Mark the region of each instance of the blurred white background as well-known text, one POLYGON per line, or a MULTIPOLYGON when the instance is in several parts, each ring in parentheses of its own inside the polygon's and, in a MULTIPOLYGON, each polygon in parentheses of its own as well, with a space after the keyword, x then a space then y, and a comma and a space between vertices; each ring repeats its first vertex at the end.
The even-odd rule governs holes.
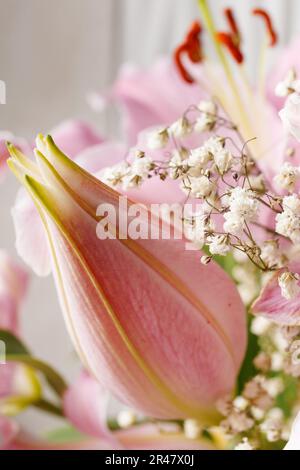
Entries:
MULTIPOLYGON (((100 116, 91 112, 85 100, 88 91, 104 89, 113 81, 121 62, 128 61, 147 66, 158 56, 169 52, 178 44, 190 23, 198 14, 196 0, 0 0, 1 27, 0 32, 0 79, 7 83, 7 105, 0 105, 0 129, 7 130, 30 139, 38 132, 45 132, 66 118, 75 117, 88 119, 98 126, 100 130, 113 135, 115 130, 100 116)), ((71 380, 78 369, 78 363, 66 333, 51 279, 35 279, 32 282, 29 296, 23 314, 24 335, 29 345, 37 355, 53 364, 71 380)), ((300 0, 235 1, 211 0, 211 5, 221 20, 221 7, 230 5, 235 6, 246 40, 246 52, 250 60, 250 69, 255 67, 255 52, 260 37, 249 21, 249 11, 255 6, 263 6, 271 12, 283 46, 295 34, 300 32, 300 0)), ((10 212, 18 185, 10 174, 1 186, 0 225, 0 248, 6 249, 15 257, 14 236, 10 212)), ((34 425, 37 432, 46 428, 49 424, 57 426, 58 422, 50 421, 32 412, 26 412, 21 420, 34 425)))

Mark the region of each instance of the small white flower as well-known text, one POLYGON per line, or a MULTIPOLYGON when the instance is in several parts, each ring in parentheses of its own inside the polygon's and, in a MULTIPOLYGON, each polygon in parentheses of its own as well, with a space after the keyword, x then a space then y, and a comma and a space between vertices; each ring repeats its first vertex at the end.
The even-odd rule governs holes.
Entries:
POLYGON ((281 434, 282 424, 276 421, 271 419, 266 419, 260 426, 261 431, 264 433, 268 442, 275 442, 281 439, 281 434))
POLYGON ((252 191, 238 186, 232 190, 231 190, 228 201, 229 203, 230 212, 240 217, 244 221, 251 221, 255 219, 258 211, 258 202, 255 198, 255 193, 252 191))
POLYGON ((226 256, 226 254, 230 251, 229 238, 227 235, 216 235, 209 237, 208 241, 209 245, 209 249, 211 254, 214 255, 226 256))
POLYGON ((168 144, 169 140, 169 136, 168 131, 166 128, 160 128, 155 130, 154 130, 148 134, 147 139, 147 145, 149 149, 156 150, 164 148, 168 144))
POLYGON ((128 428, 134 424, 135 424, 136 420, 136 414, 131 410, 123 410, 119 412, 117 416, 117 422, 120 427, 124 429, 128 428))
POLYGON ((284 390, 284 385, 283 380, 279 377, 274 377, 276 378, 269 379, 264 382, 263 387, 266 391, 270 397, 275 398, 284 390))
POLYGON ((209 256, 204 255, 203 257, 202 255, 200 262, 201 260, 201 264, 206 265, 210 263, 211 261, 211 257, 209 256))
POLYGON ((210 137, 204 144, 205 149, 209 152, 210 152, 212 156, 214 156, 218 153, 222 151, 224 148, 225 141, 223 137, 217 136, 213 137, 210 137))
POLYGON ((202 146, 191 150, 191 152, 187 162, 189 166, 190 167, 189 172, 190 175, 195 177, 200 176, 201 172, 205 169, 208 163, 212 160, 212 156, 210 152, 204 147, 206 146, 202 146))
POLYGON ((241 232, 243 228, 244 222, 244 220, 237 214, 233 212, 228 212, 224 214, 225 221, 223 225, 223 228, 225 232, 230 233, 236 235, 240 235, 241 232))
POLYGON ((202 427, 198 420, 192 419, 188 419, 184 421, 184 433, 186 438, 189 439, 197 439, 200 435, 202 431, 202 427))
POLYGON ((233 400, 233 404, 234 408, 238 411, 245 411, 247 408, 249 404, 249 401, 245 398, 242 396, 238 396, 233 400))
POLYGON ((254 335, 259 336, 261 336, 265 334, 270 328, 272 324, 271 321, 263 317, 259 316, 255 318, 254 318, 251 325, 251 331, 254 335))
POLYGON ((247 450, 246 451, 250 450, 254 450, 254 448, 249 442, 248 438, 244 437, 241 442, 235 446, 234 450, 241 451, 247 450))
POLYGON ((215 115, 217 112, 217 107, 216 103, 210 100, 204 100, 199 103, 198 108, 201 112, 210 114, 215 115))
POLYGON ((296 74, 294 69, 290 69, 287 74, 287 75, 284 80, 278 83, 275 89, 275 92, 276 96, 281 97, 286 97, 290 94, 294 92, 299 90, 300 84, 299 80, 297 80, 296 74))
POLYGON ((288 300, 290 300, 294 298, 298 295, 300 291, 299 282, 299 276, 300 275, 289 272, 283 272, 278 278, 278 282, 281 289, 281 293, 284 298, 288 300))
POLYGON ((206 176, 202 175, 201 177, 195 178, 192 177, 187 180, 185 180, 184 185, 181 186, 182 190, 186 193, 187 193, 196 198, 203 198, 207 197, 211 195, 214 189, 214 185, 206 176))
POLYGON ((217 167, 220 174, 223 175, 229 170, 232 164, 233 157, 232 156, 231 152, 225 149, 222 149, 222 150, 214 155, 214 161, 217 167))
POLYGON ((285 189, 291 192, 295 189, 295 186, 298 180, 300 175, 299 168, 297 167, 292 166, 289 162, 285 162, 282 166, 280 170, 279 174, 274 177, 274 181, 280 188, 285 189))
POLYGON ((271 239, 264 242, 261 248, 261 259, 266 263, 271 266, 279 265, 280 266, 282 258, 282 256, 279 250, 278 240, 271 239))
POLYGON ((288 196, 287 196, 283 198, 283 202, 282 202, 284 210, 284 211, 292 213, 292 214, 300 216, 300 201, 299 197, 295 194, 292 195, 288 196))
POLYGON ((114 187, 120 184, 122 184, 124 179, 128 173, 130 168, 128 164, 124 161, 122 161, 114 166, 106 168, 101 171, 99 175, 99 179, 105 184, 111 187, 114 187))
POLYGON ((182 117, 171 125, 169 128, 169 134, 173 135, 176 138, 183 138, 190 134, 192 131, 192 127, 188 119, 184 117, 182 117))
POLYGON ((284 361, 283 355, 279 352, 274 352, 271 356, 271 370, 274 371, 280 371, 283 369, 284 361))
POLYGON ((187 173, 188 167, 188 163, 186 159, 185 159, 187 155, 186 154, 183 150, 179 151, 180 150, 176 150, 172 152, 172 156, 169 162, 169 174, 172 179, 176 179, 179 178, 183 176, 187 173))
POLYGON ((194 131, 197 133, 201 133, 207 131, 212 130, 216 122, 216 120, 215 118, 211 116, 206 114, 202 114, 201 116, 197 118, 195 123, 194 126, 194 131))
POLYGON ((123 179, 123 185, 124 189, 135 187, 139 187, 145 179, 147 179, 149 175, 149 171, 153 168, 153 162, 151 158, 146 156, 136 157, 132 163, 129 167, 129 170, 127 174, 123 179))

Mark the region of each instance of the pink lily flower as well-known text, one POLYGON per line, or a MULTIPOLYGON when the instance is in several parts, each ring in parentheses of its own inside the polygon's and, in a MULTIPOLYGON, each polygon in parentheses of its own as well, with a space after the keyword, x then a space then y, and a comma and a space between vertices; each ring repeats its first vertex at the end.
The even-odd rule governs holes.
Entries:
POLYGON ((68 328, 79 355, 98 380, 114 394, 129 405, 149 415, 161 418, 180 418, 195 417, 207 422, 215 418, 214 404, 217 399, 232 390, 245 350, 246 337, 244 308, 234 284, 216 264, 212 263, 206 267, 200 264, 197 253, 185 251, 185 240, 99 240, 96 235, 97 218, 95 214, 99 203, 109 203, 117 208, 119 194, 94 178, 61 153, 50 137, 37 139, 39 149, 36 153, 38 167, 10 146, 12 158, 10 165, 27 188, 35 202, 45 224, 51 250, 56 283, 68 328))

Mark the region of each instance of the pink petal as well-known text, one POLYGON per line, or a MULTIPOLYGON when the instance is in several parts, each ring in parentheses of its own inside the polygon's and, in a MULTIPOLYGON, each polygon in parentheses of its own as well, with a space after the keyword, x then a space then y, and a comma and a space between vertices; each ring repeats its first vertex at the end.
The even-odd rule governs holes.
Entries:
POLYGON ((18 427, 16 423, 11 420, 0 415, 0 449, 5 450, 3 449, 8 449, 14 438, 17 434, 18 430, 18 427))
POLYGON ((120 142, 109 141, 90 147, 89 147, 79 154, 75 159, 76 163, 90 173, 95 174, 107 167, 112 166, 122 161, 126 156, 128 151, 127 146, 120 142))
POLYGON ((47 225, 55 254, 56 280, 69 330, 79 353, 97 378, 122 400, 150 415, 167 418, 197 416, 211 419, 212 408, 217 398, 232 390, 245 350, 246 337, 244 308, 234 284, 218 266, 212 263, 206 268, 199 263, 199 255, 185 250, 185 242, 181 240, 99 240, 96 235, 96 222, 92 216, 100 202, 110 203, 117 207, 119 195, 85 173, 58 152, 48 139, 45 145, 45 152, 67 186, 63 186, 50 165, 39 157, 39 164, 47 182, 47 188, 30 179, 31 190, 47 212, 47 225), (79 195, 79 199, 73 199, 70 192, 79 195))
POLYGON ((92 146, 102 143, 103 139, 92 126, 82 121, 76 120, 70 120, 62 123, 51 132, 60 148, 71 158, 74 158, 81 152, 92 146))
MULTIPOLYGON (((262 315, 279 324, 287 324, 291 325, 295 324, 299 324, 300 314, 300 298, 299 294, 296 298, 289 300, 285 299, 281 294, 281 290, 278 284, 278 273, 273 275, 273 276, 263 289, 258 299, 254 303, 252 307, 252 313, 256 315, 262 315)), ((291 272, 300 273, 300 265, 296 263, 290 266, 291 272)))
POLYGON ((298 76, 300 76, 300 61, 299 54, 300 40, 299 36, 292 40, 290 44, 284 48, 279 57, 275 65, 270 72, 267 81, 267 96, 270 101, 278 110, 282 108, 285 100, 284 98, 277 97, 275 94, 275 89, 278 83, 285 79, 288 73, 291 69, 295 69, 298 76))
POLYGON ((106 424, 107 392, 103 390, 99 383, 86 372, 82 372, 81 374, 64 395, 63 403, 65 416, 69 419, 74 426, 79 429, 82 433, 99 438, 108 437, 109 433, 106 424))
POLYGON ((0 293, 10 296, 13 301, 18 305, 23 300, 26 294, 28 282, 28 275, 24 268, 17 263, 4 251, 0 249, 0 293))
POLYGON ((45 276, 49 274, 51 270, 49 251, 47 240, 42 223, 37 210, 32 200, 26 191, 22 187, 18 192, 15 204, 12 209, 12 214, 16 236, 16 248, 19 255, 33 270, 38 276, 45 276))
POLYGON ((116 100, 123 108, 125 112, 125 130, 128 141, 130 145, 135 144, 138 133, 142 130, 153 125, 164 123, 169 124, 174 121, 192 104, 196 104, 205 96, 199 85, 189 85, 183 82, 171 60, 166 58, 158 60, 152 67, 147 70, 143 70, 126 64, 121 70, 118 78, 111 91, 111 98, 116 100))

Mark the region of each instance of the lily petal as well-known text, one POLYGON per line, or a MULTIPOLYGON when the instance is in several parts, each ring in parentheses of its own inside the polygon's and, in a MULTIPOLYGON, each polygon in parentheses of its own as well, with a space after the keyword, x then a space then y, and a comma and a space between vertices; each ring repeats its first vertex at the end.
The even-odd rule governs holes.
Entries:
POLYGON ((84 434, 100 438, 107 437, 110 435, 106 425, 106 412, 108 396, 106 391, 101 387, 99 383, 86 372, 82 372, 77 379, 67 391, 64 396, 63 403, 65 416, 70 420, 72 424, 84 434))
POLYGON ((35 200, 45 224, 51 244, 57 284, 68 326, 77 349, 83 360, 99 381, 128 404, 156 417, 198 417, 210 421, 214 415, 213 406, 216 399, 232 390, 245 349, 246 337, 244 308, 234 284, 216 264, 212 263, 207 267, 201 265, 195 253, 186 251, 184 240, 99 240, 96 235, 97 220, 96 211, 99 202, 110 203, 118 210, 118 193, 105 186, 71 161, 56 148, 51 138, 44 139, 40 137, 37 143, 48 159, 37 151, 37 157, 44 184, 40 183, 29 176, 25 176, 25 184, 35 200))
MULTIPOLYGON (((278 273, 275 273, 273 276, 264 287, 259 297, 252 306, 252 313, 256 315, 262 315, 279 324, 287 324, 292 325, 299 324, 300 318, 300 296, 295 297, 294 299, 288 300, 283 297, 278 282, 278 273)), ((296 273, 300 273, 300 263, 293 263, 290 267, 291 271, 296 273)))

